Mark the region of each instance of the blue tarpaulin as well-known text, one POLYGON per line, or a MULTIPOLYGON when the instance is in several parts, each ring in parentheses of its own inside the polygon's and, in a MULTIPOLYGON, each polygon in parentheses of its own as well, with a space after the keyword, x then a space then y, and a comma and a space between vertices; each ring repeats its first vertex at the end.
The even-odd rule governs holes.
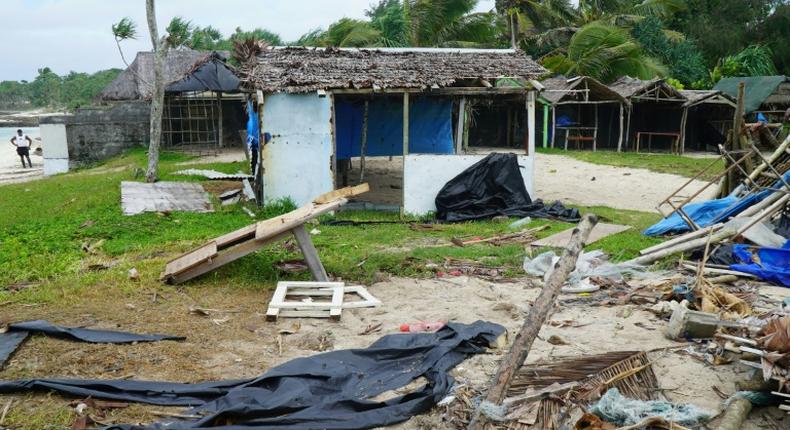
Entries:
MULTIPOLYGON (((452 101, 448 99, 421 97, 412 102, 409 109, 409 153, 453 154, 452 117, 452 101)), ((401 100, 389 98, 381 98, 369 101, 367 146, 365 152, 366 156, 380 156, 403 155, 403 105, 401 100)), ((337 142, 336 153, 339 160, 361 156, 361 136, 364 106, 363 101, 338 100, 335 106, 337 142)))
POLYGON ((730 265, 730 269, 752 274, 764 280, 780 286, 790 287, 790 249, 768 248, 753 247, 746 245, 735 245, 733 248, 733 257, 741 263, 730 265))
MULTIPOLYGON (((699 203, 688 204, 682 208, 699 227, 704 227, 728 220, 765 198, 773 192, 770 188, 762 191, 739 198, 732 195, 719 199, 715 199, 699 203)), ((650 236, 683 233, 691 230, 687 223, 676 212, 643 231, 643 235, 650 236)), ((777 181, 772 187, 779 190, 783 185, 781 181, 777 181)), ((790 181, 790 170, 783 175, 785 181, 790 181)))

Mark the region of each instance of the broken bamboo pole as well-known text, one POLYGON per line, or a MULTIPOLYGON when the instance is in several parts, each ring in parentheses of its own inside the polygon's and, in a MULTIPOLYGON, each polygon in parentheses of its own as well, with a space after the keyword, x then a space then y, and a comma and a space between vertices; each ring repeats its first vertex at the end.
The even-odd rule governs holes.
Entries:
MULTIPOLYGON (((710 237, 710 243, 718 243, 733 237, 739 236, 764 219, 781 210, 787 203, 790 198, 789 194, 783 194, 781 197, 768 207, 751 217, 749 221, 737 230, 730 228, 724 228, 710 237)), ((705 245, 708 241, 708 237, 702 237, 700 238, 681 243, 628 261, 628 263, 643 265, 649 264, 670 255, 691 250, 705 245)))
POLYGON ((574 230, 568 245, 560 259, 555 265, 552 272, 538 297, 535 301, 522 327, 516 337, 510 349, 503 358, 486 396, 483 402, 476 409, 466 430, 482 430, 488 421, 488 417, 482 413, 485 405, 498 405, 502 403, 515 375, 526 359, 533 343, 553 306, 554 302, 567 278, 575 268, 579 256, 590 233, 598 221, 596 216, 592 214, 586 214, 574 230))

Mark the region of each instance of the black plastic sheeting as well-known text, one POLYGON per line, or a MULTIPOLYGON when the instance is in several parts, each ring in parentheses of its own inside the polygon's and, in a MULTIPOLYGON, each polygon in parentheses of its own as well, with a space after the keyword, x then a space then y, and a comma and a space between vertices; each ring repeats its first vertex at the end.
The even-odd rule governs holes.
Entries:
POLYGON ((228 67, 225 63, 224 58, 217 53, 213 53, 210 59, 183 79, 167 86, 166 92, 212 91, 217 92, 235 93, 239 91, 240 80, 228 67))
POLYGON ((247 380, 190 384, 120 380, 116 381, 40 379, 0 383, 0 394, 55 390, 69 395, 171 406, 198 406, 185 414, 206 414, 197 420, 160 422, 151 426, 127 425, 110 426, 108 430, 161 430, 205 428, 232 430, 256 428, 291 430, 328 429, 365 429, 395 424, 428 410, 451 391, 454 379, 447 373, 469 355, 484 352, 487 346, 506 331, 503 326, 478 320, 470 325, 451 323, 435 333, 388 334, 365 349, 340 350, 292 360, 274 368, 258 378, 247 380), (426 384, 409 393, 380 401, 369 400, 376 396, 405 386, 420 377, 425 377, 426 384))
POLYGON ((452 222, 491 218, 500 215, 517 217, 550 218, 570 222, 576 222, 580 220, 579 210, 565 208, 559 201, 547 206, 540 200, 532 201, 525 186, 516 155, 512 153, 493 153, 470 167, 448 182, 438 193, 435 202, 437 209, 437 219, 452 222))
POLYGON ((43 320, 29 321, 9 324, 6 333, 0 333, 0 369, 8 359, 30 334, 38 333, 53 337, 90 343, 102 343, 121 344, 139 342, 151 342, 163 340, 185 340, 185 337, 166 335, 149 335, 115 331, 74 328, 55 325, 43 320))

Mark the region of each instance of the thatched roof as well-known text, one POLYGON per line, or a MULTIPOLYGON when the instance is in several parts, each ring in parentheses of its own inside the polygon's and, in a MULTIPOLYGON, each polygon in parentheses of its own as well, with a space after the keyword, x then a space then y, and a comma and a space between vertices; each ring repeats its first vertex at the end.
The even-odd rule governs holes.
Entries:
POLYGON ((544 87, 541 97, 553 104, 560 102, 575 101, 606 101, 610 100, 628 104, 628 101, 618 93, 599 81, 591 77, 585 76, 575 77, 570 79, 560 76, 543 80, 541 83, 544 87))
MULTIPOLYGON (((102 101, 139 100, 150 99, 153 90, 154 72, 154 52, 138 52, 133 62, 97 96, 102 101)), ((180 50, 169 50, 166 57, 165 66, 165 79, 166 85, 184 80, 191 73, 199 69, 199 67, 215 58, 216 53, 209 52, 178 49, 180 50)))
POLYGON ((331 89, 380 89, 391 88, 420 89, 451 86, 459 81, 479 79, 494 80, 501 77, 508 77, 532 79, 542 75, 546 70, 522 52, 513 50, 437 49, 366 49, 304 48, 290 47, 286 48, 267 48, 259 54, 257 64, 248 68, 243 80, 243 87, 269 92, 299 93, 331 89))
POLYGON ((627 99, 634 97, 639 97, 655 89, 657 89, 668 97, 681 101, 685 101, 684 96, 676 89, 661 79, 642 80, 629 77, 623 77, 608 86, 623 97, 627 99))
POLYGON ((681 90, 680 92, 686 99, 685 106, 691 106, 709 102, 716 102, 724 100, 734 104, 735 100, 732 97, 718 90, 681 90))

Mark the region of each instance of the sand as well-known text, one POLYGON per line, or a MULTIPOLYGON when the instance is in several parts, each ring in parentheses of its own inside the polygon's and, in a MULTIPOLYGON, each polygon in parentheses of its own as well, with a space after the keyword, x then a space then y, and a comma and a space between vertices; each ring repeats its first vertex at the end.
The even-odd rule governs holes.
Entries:
MULTIPOLYGON (((559 155, 550 155, 537 153, 536 157, 535 186, 537 197, 547 201, 559 200, 579 205, 592 206, 600 205, 620 209, 628 209, 649 212, 656 212, 656 206, 673 192, 687 182, 688 178, 682 176, 655 172, 644 169, 626 168, 594 164, 559 155)), ((696 200, 707 200, 715 195, 715 186, 712 186, 696 200)), ((700 181, 693 181, 686 189, 696 191, 707 183, 700 181)))

